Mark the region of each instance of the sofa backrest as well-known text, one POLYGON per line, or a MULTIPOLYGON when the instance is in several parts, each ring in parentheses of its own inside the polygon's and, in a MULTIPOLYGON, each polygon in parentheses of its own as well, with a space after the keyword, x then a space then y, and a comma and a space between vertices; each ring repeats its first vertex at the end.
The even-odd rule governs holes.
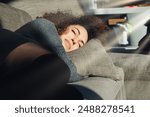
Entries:
POLYGON ((60 10, 69 11, 67 10, 73 11, 71 12, 75 15, 82 15, 83 13, 82 9, 79 4, 78 0, 18 0, 11 2, 10 5, 16 8, 22 9, 23 10, 30 14, 33 19, 37 17, 37 16, 41 16, 46 12, 54 12, 58 10, 58 9, 60 10))
POLYGON ((32 19, 30 15, 24 11, 16 8, 14 8, 6 4, 0 2, 0 27, 6 29, 10 29, 8 30, 14 31, 19 28, 19 27, 23 25, 29 21, 33 20, 32 19))

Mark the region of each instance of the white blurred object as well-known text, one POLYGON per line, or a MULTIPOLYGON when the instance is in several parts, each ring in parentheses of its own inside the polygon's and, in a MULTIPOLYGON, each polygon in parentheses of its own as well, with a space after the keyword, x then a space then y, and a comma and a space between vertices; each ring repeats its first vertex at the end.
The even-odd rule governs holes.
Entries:
POLYGON ((128 29, 126 25, 125 24, 117 23, 116 25, 122 28, 123 30, 122 34, 122 38, 119 40, 119 44, 124 45, 125 45, 129 44, 128 39, 128 29))

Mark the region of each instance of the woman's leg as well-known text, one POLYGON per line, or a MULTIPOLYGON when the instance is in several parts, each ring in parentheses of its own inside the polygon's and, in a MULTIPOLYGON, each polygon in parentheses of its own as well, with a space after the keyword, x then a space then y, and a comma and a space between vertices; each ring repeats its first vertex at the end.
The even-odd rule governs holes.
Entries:
POLYGON ((67 65, 56 55, 42 48, 26 38, 23 37, 12 32, 5 30, 0 30, 1 39, 0 40, 0 57, 2 61, 1 60, 0 69, 0 99, 54 99, 57 94, 58 96, 60 89, 65 86, 68 81, 70 74, 70 72, 67 65))

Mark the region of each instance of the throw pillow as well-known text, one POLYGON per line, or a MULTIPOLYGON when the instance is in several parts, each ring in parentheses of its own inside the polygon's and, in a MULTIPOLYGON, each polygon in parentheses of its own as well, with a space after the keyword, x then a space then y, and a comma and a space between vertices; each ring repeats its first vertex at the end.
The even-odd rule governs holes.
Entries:
POLYGON ((115 66, 112 61, 108 54, 106 52, 100 41, 101 40, 95 39, 91 39, 93 40, 88 41, 88 43, 81 48, 74 51, 68 53, 68 54, 75 65, 77 69, 77 72, 82 76, 99 76, 107 78, 110 78, 114 80, 118 80, 122 78, 123 72, 121 68, 115 66))

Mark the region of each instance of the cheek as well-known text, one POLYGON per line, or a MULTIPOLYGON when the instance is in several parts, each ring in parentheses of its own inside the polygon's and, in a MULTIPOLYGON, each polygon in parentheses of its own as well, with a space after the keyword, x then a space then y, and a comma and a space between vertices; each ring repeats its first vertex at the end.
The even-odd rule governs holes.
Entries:
POLYGON ((65 43, 64 39, 66 39, 62 36, 60 36, 61 41, 63 46, 65 47, 65 43))
POLYGON ((86 44, 88 40, 88 35, 86 35, 84 36, 82 41, 86 44))
POLYGON ((63 44, 64 42, 65 44, 65 35, 61 35, 60 38, 63 44))
POLYGON ((63 34, 61 35, 60 36, 61 40, 64 41, 66 39, 68 39, 68 34, 63 34))

